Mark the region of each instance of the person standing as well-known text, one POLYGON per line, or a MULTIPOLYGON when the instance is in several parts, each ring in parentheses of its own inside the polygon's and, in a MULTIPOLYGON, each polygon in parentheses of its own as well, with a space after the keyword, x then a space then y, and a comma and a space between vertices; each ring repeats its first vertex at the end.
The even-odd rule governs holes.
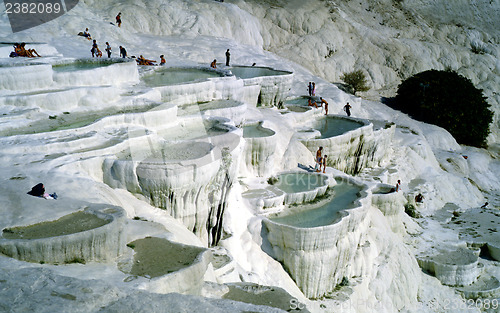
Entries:
POLYGON ((92 56, 93 57, 97 56, 98 52, 98 46, 95 39, 94 38, 91 50, 92 56))
POLYGON ((322 152, 323 148, 324 147, 320 146, 317 151, 316 154, 316 164, 314 169, 316 172, 320 172, 322 163, 322 152))
POLYGON ((312 92, 311 96, 315 96, 316 88, 315 82, 312 82, 312 92))
POLYGON ((345 111, 348 117, 352 116, 351 115, 350 109, 352 108, 349 103, 348 101, 347 103, 344 107, 344 111, 345 111))
POLYGON ((120 26, 121 28, 121 22, 122 24, 121 17, 121 13, 120 11, 116 17, 116 22, 119 28, 120 26))
MULTIPOLYGON (((325 155, 322 157, 323 173, 325 173, 326 169, 327 155, 325 155)), ((321 170, 321 165, 320 167, 320 172, 321 170)))
POLYGON ((120 55, 122 58, 126 58, 127 57, 127 53, 126 49, 122 46, 119 47, 120 51, 120 55))
POLYGON ((308 85, 308 95, 311 96, 312 96, 312 82, 309 82, 308 85))
POLYGON ((228 48, 225 54, 226 58, 226 66, 230 66, 230 51, 228 48))
POLYGON ((325 115, 328 115, 328 102, 321 97, 320 96, 321 104, 322 108, 324 104, 325 111, 325 115))
POLYGON ((112 51, 110 44, 109 46, 109 42, 106 42, 106 49, 105 49, 107 53, 109 59, 110 57, 111 59, 111 55, 112 51))
POLYGON ((401 190, 401 181, 399 180, 398 179, 395 187, 395 191, 397 192, 401 190))

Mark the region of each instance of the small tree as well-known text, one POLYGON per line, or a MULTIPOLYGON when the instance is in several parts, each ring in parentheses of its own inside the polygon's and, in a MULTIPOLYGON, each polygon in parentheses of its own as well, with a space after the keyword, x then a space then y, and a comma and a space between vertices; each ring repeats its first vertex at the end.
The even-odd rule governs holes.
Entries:
POLYGON ((371 88, 367 85, 367 81, 366 76, 362 70, 351 71, 353 72, 343 73, 340 80, 344 81, 352 90, 354 95, 358 91, 366 91, 370 89, 371 88))
POLYGON ((489 106, 481 90, 476 88, 470 80, 452 71, 444 71, 430 70, 416 74, 402 82, 398 88, 396 99, 396 107, 416 119, 422 121, 440 126, 448 130, 459 143, 474 146, 482 147, 486 146, 486 138, 490 132, 489 127, 494 114, 489 110, 489 106))

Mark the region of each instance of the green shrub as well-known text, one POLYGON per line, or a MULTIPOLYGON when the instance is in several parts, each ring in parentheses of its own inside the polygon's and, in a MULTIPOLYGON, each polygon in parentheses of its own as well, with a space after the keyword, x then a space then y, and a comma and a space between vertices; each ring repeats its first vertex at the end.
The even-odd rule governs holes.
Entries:
POLYGON ((486 138, 490 131, 489 127, 494 114, 489 110, 489 106, 481 90, 476 88, 470 80, 452 71, 445 71, 429 70, 415 75, 402 82, 399 86, 395 100, 395 106, 415 119, 440 126, 449 131, 460 144, 482 147, 486 147, 486 138))
POLYGON ((408 203, 404 205, 405 209, 405 213, 411 217, 414 218, 420 218, 422 217, 420 213, 417 210, 413 204, 408 203))
POLYGON ((341 79, 344 82, 352 89, 354 95, 357 91, 366 91, 370 89, 370 87, 368 87, 367 82, 366 76, 363 71, 359 70, 358 70, 342 74, 341 79))

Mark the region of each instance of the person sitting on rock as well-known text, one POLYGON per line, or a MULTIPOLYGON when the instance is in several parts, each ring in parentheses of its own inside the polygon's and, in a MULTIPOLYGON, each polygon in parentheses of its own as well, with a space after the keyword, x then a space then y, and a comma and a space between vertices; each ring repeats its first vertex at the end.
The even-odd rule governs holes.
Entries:
POLYGON ((316 102, 311 101, 310 97, 308 100, 308 106, 312 106, 316 108, 318 108, 318 106, 316 102))
POLYGON ((92 40, 91 36, 89 32, 89 30, 87 27, 86 29, 83 33, 83 36, 87 38, 88 40, 92 40))
POLYGON ((26 193, 28 194, 37 197, 42 197, 46 199, 57 199, 57 197, 58 197, 56 193, 50 194, 46 193, 45 190, 43 183, 40 183, 31 188, 33 189, 26 193))
POLYGON ((16 52, 19 56, 26 57, 35 57, 35 54, 37 57, 41 57, 36 51, 35 49, 26 49, 25 46, 26 45, 24 42, 17 46, 16 52))
POLYGON ((215 69, 216 67, 217 69, 216 63, 216 59, 215 59, 211 62, 210 67, 215 69))
POLYGON ((153 60, 146 59, 142 56, 144 55, 140 55, 140 57, 136 60, 139 66, 140 65, 156 65, 153 63, 157 61, 153 60))

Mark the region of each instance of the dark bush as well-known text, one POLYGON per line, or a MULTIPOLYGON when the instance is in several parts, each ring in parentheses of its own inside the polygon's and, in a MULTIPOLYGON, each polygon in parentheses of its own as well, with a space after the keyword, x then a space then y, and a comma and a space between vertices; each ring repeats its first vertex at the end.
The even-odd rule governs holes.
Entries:
POLYGON ((481 90, 476 88, 470 80, 452 71, 445 71, 429 70, 415 75, 402 82, 398 88, 395 104, 396 108, 408 114, 415 119, 440 126, 449 131, 460 144, 482 147, 486 147, 486 138, 490 131, 489 126, 492 121, 493 113, 489 110, 489 106, 481 90))
POLYGON ((352 89, 354 95, 357 91, 366 91, 370 89, 370 88, 367 84, 367 82, 366 75, 360 70, 350 72, 342 74, 341 79, 343 81, 352 89))

